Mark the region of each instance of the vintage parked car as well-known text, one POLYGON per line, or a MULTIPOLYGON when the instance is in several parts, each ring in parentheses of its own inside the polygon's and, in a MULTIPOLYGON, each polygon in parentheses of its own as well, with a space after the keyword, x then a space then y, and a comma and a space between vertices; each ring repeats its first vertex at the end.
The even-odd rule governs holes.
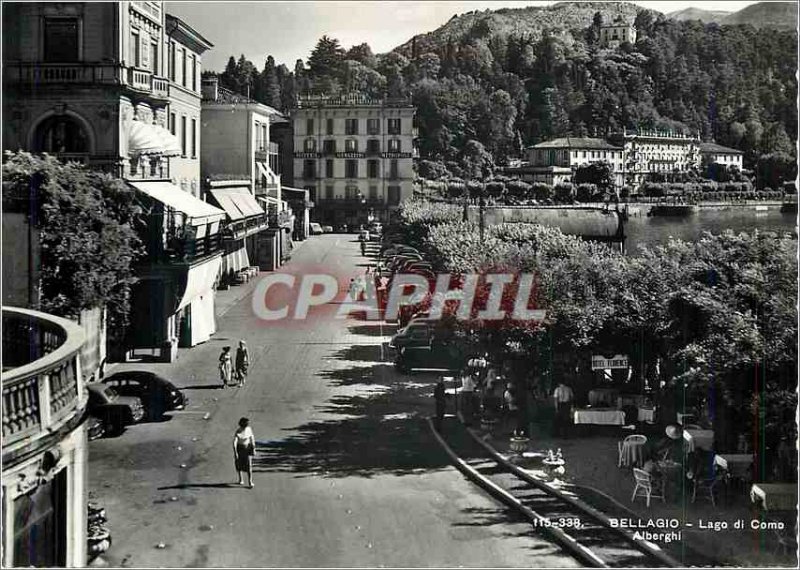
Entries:
POLYGON ((322 226, 318 223, 312 222, 309 225, 309 231, 311 235, 318 235, 324 233, 322 226))
POLYGON ((186 396, 170 381, 152 372, 132 370, 113 374, 102 381, 106 385, 111 386, 120 396, 130 396, 140 399, 145 408, 147 419, 152 420, 160 418, 165 412, 183 409, 188 402, 186 396))
POLYGON ((328 225, 323 225, 322 228, 323 233, 332 233, 334 232, 334 228, 332 226, 328 225))
POLYGON ((125 426, 142 421, 145 415, 145 410, 139 398, 122 396, 115 392, 113 388, 102 383, 87 384, 88 397, 88 410, 89 414, 102 420, 106 427, 107 432, 118 434, 125 430, 125 426))

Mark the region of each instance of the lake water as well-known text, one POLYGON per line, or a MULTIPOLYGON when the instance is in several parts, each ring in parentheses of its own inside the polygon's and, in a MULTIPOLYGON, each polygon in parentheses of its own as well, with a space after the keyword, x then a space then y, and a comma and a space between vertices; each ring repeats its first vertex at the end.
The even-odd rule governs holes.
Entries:
POLYGON ((695 240, 705 231, 720 233, 728 229, 738 232, 751 232, 754 228, 763 231, 792 232, 796 230, 797 213, 782 213, 773 205, 768 211, 756 211, 754 206, 744 207, 732 207, 724 210, 705 208, 700 208, 692 214, 684 217, 657 216, 647 217, 648 206, 631 206, 632 214, 625 225, 626 241, 626 252, 630 255, 636 255, 642 246, 652 246, 667 242, 670 236, 687 241, 695 240), (632 212, 638 209, 638 214, 632 212))

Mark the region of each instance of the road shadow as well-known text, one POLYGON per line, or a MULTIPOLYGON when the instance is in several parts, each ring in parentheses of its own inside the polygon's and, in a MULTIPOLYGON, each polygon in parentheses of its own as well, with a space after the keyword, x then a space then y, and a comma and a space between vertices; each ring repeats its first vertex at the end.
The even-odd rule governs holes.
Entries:
POLYGON ((397 378, 392 373, 393 367, 389 362, 375 364, 371 366, 356 367, 326 371, 320 373, 319 376, 327 380, 331 381, 333 386, 341 386, 368 385, 377 384, 386 385, 397 382, 397 378))
POLYGON ((364 394, 336 396, 316 407, 314 412, 331 416, 330 420, 311 421, 286 430, 287 436, 281 440, 258 443, 253 463, 255 472, 287 472, 305 476, 343 477, 348 476, 371 477, 382 474, 405 475, 449 468, 449 459, 430 432, 426 417, 433 411, 432 384, 409 382, 401 377, 392 377, 386 372, 381 372, 378 366, 324 372, 325 377, 344 383, 368 383, 364 380, 379 374, 387 381, 380 389, 364 394))
POLYGON ((183 386, 179 389, 184 390, 223 390, 223 384, 206 384, 204 385, 197 385, 183 386))
POLYGON ((352 345, 352 346, 342 349, 332 354, 329 358, 337 360, 352 361, 375 362, 391 362, 392 360, 384 350, 382 354, 381 345, 352 345))
MULTIPOLYGON (((352 334, 374 337, 390 336, 395 333, 396 325, 389 325, 383 324, 382 326, 379 322, 375 324, 350 326, 347 331, 352 334)), ((362 318, 357 320, 363 320, 362 318)))
POLYGON ((187 483, 183 484, 168 486, 157 487, 158 491, 164 490, 189 489, 202 489, 206 488, 213 489, 238 488, 246 488, 245 486, 234 483, 187 483))

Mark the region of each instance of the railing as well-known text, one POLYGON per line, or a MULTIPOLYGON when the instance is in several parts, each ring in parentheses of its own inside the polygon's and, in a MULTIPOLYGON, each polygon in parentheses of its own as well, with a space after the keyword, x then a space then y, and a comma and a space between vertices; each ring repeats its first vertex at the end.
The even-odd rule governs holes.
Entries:
POLYGON ((118 84, 122 82, 122 66, 118 64, 74 63, 13 62, 12 62, 4 63, 4 73, 6 80, 39 85, 54 84, 93 84, 97 83, 108 84, 118 84))
POLYGON ((292 212, 289 210, 284 210, 280 212, 277 212, 274 204, 270 206, 270 211, 268 215, 270 227, 283 227, 288 225, 292 223, 292 212))
POLYGON ((177 237, 170 238, 164 250, 165 261, 190 263, 203 257, 214 254, 222 248, 222 239, 223 237, 221 233, 217 233, 201 238, 177 237))
POLYGON ((154 95, 165 99, 169 97, 169 80, 163 77, 153 76, 152 81, 152 90, 154 95))
POLYGON ((150 71, 133 68, 129 68, 127 81, 129 86, 134 89, 148 92, 152 91, 153 85, 152 86, 153 80, 152 74, 150 71))
POLYGON ((381 153, 382 158, 397 159, 408 158, 412 158, 412 152, 401 152, 395 151, 393 152, 385 152, 381 153))
POLYGON ((3 406, 2 433, 5 447, 30 437, 52 432, 73 415, 80 411, 80 372, 78 356, 85 339, 84 333, 80 326, 73 322, 40 312, 26 309, 2 307, 3 336, 3 365, 2 384, 3 406))
POLYGON ((254 216, 241 220, 231 221, 227 223, 224 232, 224 237, 230 239, 239 239, 253 229, 258 229, 264 227, 268 222, 268 218, 266 214, 254 216))
POLYGON ((346 151, 348 152, 336 152, 335 154, 336 158, 355 159, 361 158, 365 158, 366 154, 362 152, 346 151))
POLYGON ((298 97, 298 107, 302 108, 307 107, 325 107, 348 106, 372 106, 395 107, 412 107, 412 102, 410 98, 389 98, 379 99, 356 93, 333 97, 322 95, 309 95, 298 97))
POLYGON ((316 152, 294 152, 294 158, 318 158, 320 157, 320 153, 316 152))

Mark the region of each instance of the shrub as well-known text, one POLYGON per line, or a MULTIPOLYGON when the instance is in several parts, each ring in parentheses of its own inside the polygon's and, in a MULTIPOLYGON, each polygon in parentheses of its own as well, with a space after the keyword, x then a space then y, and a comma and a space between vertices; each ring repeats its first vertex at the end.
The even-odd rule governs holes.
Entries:
POLYGON ((519 179, 510 179, 506 185, 506 193, 508 196, 518 200, 522 200, 528 198, 530 195, 531 189, 531 185, 519 179))
POLYGON ((570 183, 560 183, 554 186, 554 198, 557 203, 568 203, 570 204, 574 202, 576 195, 576 191, 574 185, 570 183))
POLYGON ((553 199, 554 195, 554 189, 551 185, 544 183, 533 183, 531 190, 531 197, 538 201, 548 201, 553 199))

